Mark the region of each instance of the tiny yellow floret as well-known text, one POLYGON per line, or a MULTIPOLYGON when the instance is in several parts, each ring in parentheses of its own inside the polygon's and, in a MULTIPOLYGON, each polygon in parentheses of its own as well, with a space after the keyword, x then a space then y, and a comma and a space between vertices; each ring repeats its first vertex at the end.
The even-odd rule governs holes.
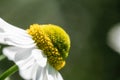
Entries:
POLYGON ((67 33, 61 28, 59 26, 50 24, 44 25, 32 24, 34 25, 31 25, 29 29, 27 29, 28 34, 30 34, 35 42, 38 48, 44 51, 44 53, 47 57, 48 58, 48 62, 57 70, 59 70, 65 66, 65 60, 67 57, 69 52, 70 46, 70 39, 67 33))

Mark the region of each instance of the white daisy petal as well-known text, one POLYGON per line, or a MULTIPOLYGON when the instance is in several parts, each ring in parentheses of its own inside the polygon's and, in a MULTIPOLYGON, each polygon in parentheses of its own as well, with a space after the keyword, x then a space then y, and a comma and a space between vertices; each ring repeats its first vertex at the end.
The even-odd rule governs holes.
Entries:
POLYGON ((47 66, 43 67, 39 66, 37 70, 37 72, 34 77, 33 80, 53 80, 55 79, 48 78, 47 74, 48 76, 48 70, 47 66))
POLYGON ((36 61, 39 65, 39 66, 44 67, 45 66, 47 62, 47 57, 42 53, 44 52, 38 49, 34 49, 33 51, 32 49, 32 54, 36 61))
POLYGON ((34 42, 30 36, 29 37, 27 36, 22 36, 16 33, 17 35, 6 33, 0 33, 0 43, 5 44, 12 45, 17 47, 26 48, 30 48, 35 47, 35 46, 34 42))
POLYGON ((30 48, 26 49, 28 48, 19 48, 21 49, 17 50, 15 57, 15 61, 18 61, 23 60, 30 56, 31 54, 32 48, 28 49, 30 48))
POLYGON ((0 43, 4 44, 13 45, 14 46, 26 48, 33 47, 35 46, 34 42, 29 34, 28 35, 26 31, 16 27, 10 24, 9 24, 0 18, 0 43))
POLYGON ((20 69, 19 72, 22 78, 24 78, 26 80, 31 80, 36 73, 37 71, 37 67, 39 67, 35 64, 34 64, 29 67, 25 69, 20 69))
POLYGON ((30 38, 32 37, 21 37, 21 35, 16 36, 13 34, 4 33, 0 33, 0 43, 4 44, 11 45, 18 47, 25 48, 30 48, 35 47, 34 41, 30 38), (13 35, 14 35, 14 36, 13 37, 13 35))
POLYGON ((63 79, 60 73, 56 70, 49 64, 47 66, 47 76, 48 80, 63 80, 63 79))
POLYGON ((56 70, 55 70, 48 62, 46 66, 42 68, 38 68, 35 78, 32 80, 63 80, 63 79, 60 73, 56 70))
POLYGON ((60 73, 59 73, 57 70, 56 75, 57 80, 63 80, 63 79, 60 73))
POLYGON ((17 61, 15 62, 21 70, 27 69, 27 68, 31 66, 35 63, 35 59, 31 56, 29 56, 29 57, 23 60, 17 61))
MULTIPOLYGON (((9 34, 7 37, 7 38, 14 41, 15 43, 27 45, 29 44, 33 44, 34 42, 30 36, 23 36, 19 34, 15 33, 17 34, 9 34), (14 39, 15 40, 13 40, 13 39, 14 39)), ((27 33, 26 32, 26 34, 27 34, 27 33)))
POLYGON ((32 71, 34 70, 34 66, 32 66, 24 70, 19 70, 19 73, 21 77, 27 80, 29 79, 30 80, 32 77, 33 72, 32 71))
POLYGON ((1 18, 0 19, 0 32, 4 32, 15 33, 15 32, 18 33, 26 35, 24 34, 25 32, 25 31, 10 24, 5 21, 1 18))
POLYGON ((15 47, 11 46, 13 47, 7 47, 3 49, 3 54, 8 57, 8 59, 15 61, 13 60, 15 60, 15 56, 18 50, 20 50, 20 48, 15 47))
POLYGON ((43 67, 39 66, 37 69, 37 71, 33 78, 33 80, 44 80, 43 77, 44 79, 45 69, 44 71, 45 67, 43 67))
POLYGON ((35 62, 35 59, 31 56, 29 56, 29 57, 23 60, 17 61, 16 64, 17 64, 19 68, 20 74, 24 79, 32 79, 33 75, 33 73, 34 75, 37 69, 37 66, 35 62))
POLYGON ((47 65, 43 70, 41 74, 42 74, 43 78, 42 80, 55 80, 53 79, 48 77, 48 70, 47 65))
POLYGON ((4 44, 8 44, 5 42, 5 39, 7 35, 4 33, 0 33, 0 43, 4 44))
POLYGON ((8 58, 9 59, 15 61, 17 61, 25 59, 30 55, 31 49, 22 48, 11 46, 9 47, 7 47, 3 49, 3 54, 7 56, 8 58))
POLYGON ((25 45, 20 43, 16 43, 16 41, 14 41, 8 38, 5 39, 5 44, 6 42, 9 46, 10 45, 23 48, 31 48, 35 47, 35 44, 31 44, 25 45))

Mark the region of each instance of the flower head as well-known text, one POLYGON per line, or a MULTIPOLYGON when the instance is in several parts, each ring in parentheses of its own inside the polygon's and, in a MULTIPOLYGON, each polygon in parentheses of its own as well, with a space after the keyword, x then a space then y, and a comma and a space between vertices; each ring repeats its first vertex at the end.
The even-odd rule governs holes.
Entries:
POLYGON ((29 29, 25 30, 15 27, 14 26, 9 24, 3 20, 1 18, 0 21, 0 43, 9 45, 9 47, 4 48, 3 51, 4 55, 6 55, 9 59, 13 61, 18 65, 20 74, 24 79, 41 80, 63 80, 61 74, 57 71, 64 67, 65 63, 65 59, 67 58, 69 52, 70 46, 70 40, 68 35, 63 29, 58 26, 50 24, 42 25, 35 24, 31 25, 29 29))

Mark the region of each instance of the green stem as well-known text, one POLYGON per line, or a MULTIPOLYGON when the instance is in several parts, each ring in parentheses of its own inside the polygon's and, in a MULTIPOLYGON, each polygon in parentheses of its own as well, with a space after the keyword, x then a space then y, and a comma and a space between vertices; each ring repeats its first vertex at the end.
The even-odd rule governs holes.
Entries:
POLYGON ((3 73, 0 75, 0 80, 6 80, 4 79, 16 72, 18 69, 17 65, 14 65, 11 67, 3 73))

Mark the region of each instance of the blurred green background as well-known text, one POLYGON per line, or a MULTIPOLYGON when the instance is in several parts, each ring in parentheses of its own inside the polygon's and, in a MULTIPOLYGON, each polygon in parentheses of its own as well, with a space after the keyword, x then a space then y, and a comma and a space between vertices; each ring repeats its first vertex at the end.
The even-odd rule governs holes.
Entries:
MULTIPOLYGON (((50 23, 59 25, 67 31, 71 38, 71 48, 69 56, 67 60, 67 63, 65 67, 60 71, 64 79, 65 80, 120 80, 120 55, 107 46, 107 40, 106 42, 107 34, 108 32, 113 25, 119 22, 120 22, 120 0, 0 0, 0 17, 12 24, 21 28, 26 29, 28 28, 30 24, 36 23, 43 24, 50 23)), ((6 59, 2 61, 0 61, 0 74, 14 64, 13 62, 6 59)), ((22 80, 18 74, 18 71, 17 73, 11 76, 11 80, 22 80)), ((2 51, 3 46, 1 46, 0 51, 2 55, 2 51)))

